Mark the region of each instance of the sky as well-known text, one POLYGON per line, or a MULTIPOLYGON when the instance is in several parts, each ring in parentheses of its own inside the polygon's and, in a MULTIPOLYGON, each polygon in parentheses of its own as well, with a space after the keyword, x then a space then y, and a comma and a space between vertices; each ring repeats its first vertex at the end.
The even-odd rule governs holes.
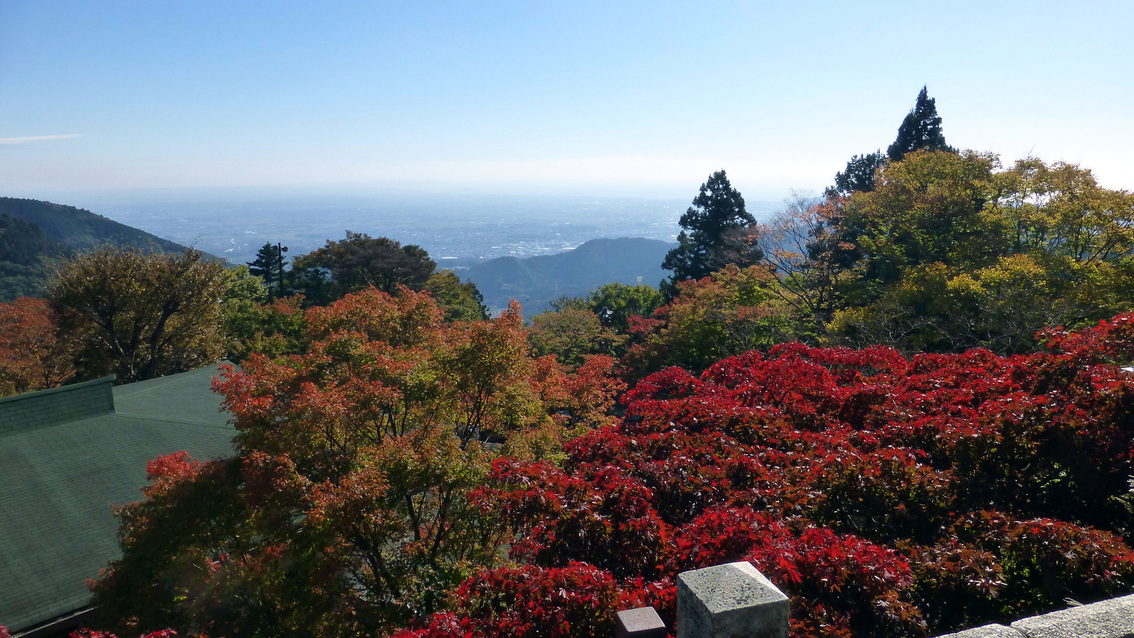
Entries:
POLYGON ((779 200, 794 192, 819 193, 852 155, 887 147, 924 84, 935 100, 947 141, 954 147, 996 152, 1005 164, 1027 155, 1090 167, 1105 187, 1134 189, 1134 37, 1134 3, 1123 1, 936 2, 796 1, 669 2, 658 0, 323 2, 213 2, 4 0, 0 2, 0 195, 47 199, 63 193, 173 189, 261 188, 360 192, 373 189, 691 197, 710 173, 723 168, 747 199, 779 200))

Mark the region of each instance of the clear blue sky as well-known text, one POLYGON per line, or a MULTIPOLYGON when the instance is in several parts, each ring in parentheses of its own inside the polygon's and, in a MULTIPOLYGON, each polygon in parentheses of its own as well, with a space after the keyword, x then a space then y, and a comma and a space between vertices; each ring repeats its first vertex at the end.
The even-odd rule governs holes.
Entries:
POLYGON ((1027 155, 1079 163, 1112 188, 1134 188, 1134 2, 1078 2, 670 2, 658 1, 395 2, 105 1, 3 0, 0 4, 0 195, 41 196, 72 190, 247 186, 328 187, 345 190, 379 187, 691 197, 711 171, 723 168, 749 199, 781 199, 792 189, 819 192, 852 154, 886 148, 924 83, 937 103, 947 141, 958 147, 1001 153, 1006 162, 1027 155))

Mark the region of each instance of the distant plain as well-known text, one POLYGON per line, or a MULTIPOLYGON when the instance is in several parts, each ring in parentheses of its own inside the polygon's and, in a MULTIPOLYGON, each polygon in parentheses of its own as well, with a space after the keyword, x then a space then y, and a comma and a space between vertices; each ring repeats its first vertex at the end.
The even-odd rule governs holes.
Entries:
MULTIPOLYGON (((329 239, 343 239, 347 230, 386 237, 425 248, 441 267, 462 268, 505 255, 520 258, 561 253, 594 238, 641 237, 673 242, 680 229, 678 221, 696 192, 687 199, 655 199, 608 197, 467 194, 384 193, 359 195, 174 191, 170 192, 87 195, 76 201, 64 201, 156 235, 241 264, 254 259, 257 249, 267 242, 289 246, 288 256, 302 255, 323 245, 329 239)), ((748 209, 760 220, 780 206, 773 202, 749 202, 748 209)))

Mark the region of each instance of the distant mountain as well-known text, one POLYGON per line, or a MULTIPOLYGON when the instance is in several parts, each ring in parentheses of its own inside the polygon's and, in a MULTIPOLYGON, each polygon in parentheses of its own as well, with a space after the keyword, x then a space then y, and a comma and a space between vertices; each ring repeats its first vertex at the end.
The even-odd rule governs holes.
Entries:
POLYGON ((179 253, 185 250, 183 246, 79 208, 37 200, 0 197, 0 301, 7 301, 23 295, 41 295, 51 275, 53 262, 62 257, 92 251, 105 245, 138 249, 146 252, 167 253, 179 253))
POLYGON ((6 215, 39 226, 48 238, 77 252, 89 252, 105 245, 163 253, 185 251, 184 246, 76 207, 37 200, 0 197, 0 215, 6 215))
POLYGON ((495 311, 506 308, 510 299, 514 298, 521 302, 525 316, 529 317, 548 309, 550 301, 563 296, 581 296, 602 285, 615 282, 633 285, 641 283, 656 286, 671 273, 660 268, 665 255, 676 244, 644 238, 592 239, 572 250, 550 255, 525 258, 501 257, 471 266, 464 276, 475 283, 484 297, 486 305, 495 311))

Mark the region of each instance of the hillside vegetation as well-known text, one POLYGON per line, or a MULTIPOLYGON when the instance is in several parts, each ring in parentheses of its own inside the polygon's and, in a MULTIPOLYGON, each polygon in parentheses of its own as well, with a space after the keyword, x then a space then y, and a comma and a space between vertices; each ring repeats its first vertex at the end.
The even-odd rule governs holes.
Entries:
POLYGON ((12 300, 22 296, 35 296, 40 295, 51 272, 51 265, 54 260, 67 253, 66 247, 50 239, 39 226, 5 214, 0 214, 0 300, 12 300))
POLYGON ((80 208, 31 199, 0 198, 0 213, 35 225, 41 228, 48 238, 77 252, 87 252, 106 245, 158 253, 184 252, 184 246, 80 208))
POLYGON ((185 247, 88 211, 71 206, 36 200, 2 197, 0 201, 0 302, 27 295, 36 296, 41 295, 53 270, 53 264, 61 257, 89 252, 104 246, 135 249, 147 253, 180 253, 185 251, 185 247))

